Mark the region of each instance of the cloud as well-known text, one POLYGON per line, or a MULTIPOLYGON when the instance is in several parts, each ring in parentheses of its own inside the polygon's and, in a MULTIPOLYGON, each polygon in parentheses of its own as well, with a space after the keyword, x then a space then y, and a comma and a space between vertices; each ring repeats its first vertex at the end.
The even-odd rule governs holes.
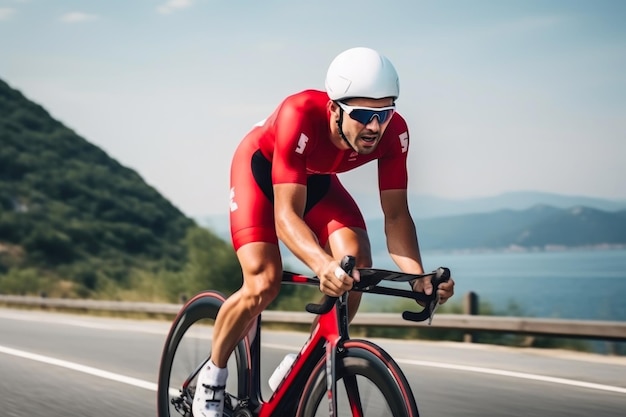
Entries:
POLYGON ((4 20, 8 20, 15 12, 16 10, 12 8, 4 7, 6 8, 0 8, 0 21, 4 20))
POLYGON ((169 14, 179 9, 183 9, 191 6, 194 0, 168 0, 167 2, 161 5, 157 9, 158 13, 163 14, 169 14))
POLYGON ((70 12, 61 16, 60 20, 67 23, 76 23, 94 20, 98 18, 98 16, 91 14, 80 12, 70 12))

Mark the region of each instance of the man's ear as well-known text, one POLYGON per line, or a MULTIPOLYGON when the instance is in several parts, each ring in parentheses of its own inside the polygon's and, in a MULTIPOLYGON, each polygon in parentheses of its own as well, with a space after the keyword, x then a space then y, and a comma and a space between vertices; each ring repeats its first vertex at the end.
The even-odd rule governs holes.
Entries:
POLYGON ((331 100, 329 100, 327 104, 327 108, 331 113, 335 113, 338 118, 339 107, 335 101, 331 100))

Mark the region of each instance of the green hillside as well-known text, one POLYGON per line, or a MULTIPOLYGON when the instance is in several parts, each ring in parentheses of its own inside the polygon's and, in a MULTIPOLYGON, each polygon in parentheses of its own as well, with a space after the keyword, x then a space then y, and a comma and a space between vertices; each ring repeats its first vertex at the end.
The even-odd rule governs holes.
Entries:
POLYGON ((217 285, 228 276, 225 291, 237 286, 239 271, 231 246, 205 229, 201 229, 132 170, 121 165, 103 151, 51 117, 46 111, 0 80, 0 293, 30 293, 44 291, 52 295, 92 297, 177 298, 178 294, 217 285))

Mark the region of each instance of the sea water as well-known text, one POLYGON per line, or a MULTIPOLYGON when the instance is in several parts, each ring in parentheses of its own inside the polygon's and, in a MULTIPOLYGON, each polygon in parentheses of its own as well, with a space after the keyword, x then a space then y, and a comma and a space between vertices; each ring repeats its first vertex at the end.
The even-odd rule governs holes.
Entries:
MULTIPOLYGON (((495 310, 505 314, 512 304, 517 306, 515 315, 527 317, 626 321, 626 250, 610 250, 577 250, 510 253, 423 253, 423 262, 426 269, 434 269, 439 266, 449 267, 455 280, 455 293, 461 295, 471 291, 477 294, 481 302, 486 302, 495 310)), ((393 266, 392 262, 381 260, 380 265, 393 266)))
MULTIPOLYGON (((574 250, 562 251, 479 253, 422 253, 425 270, 433 270, 440 266, 450 267, 455 283, 455 296, 451 301, 456 304, 462 302, 462 295, 471 291, 477 294, 481 306, 487 304, 494 315, 505 316, 614 321, 626 321, 626 250, 622 249, 607 250, 574 250)), ((626 352, 626 343, 608 343, 601 341, 589 341, 588 346, 596 353, 626 352)), ((367 294, 363 301, 364 307, 371 311, 385 302, 394 302, 388 296, 386 301, 379 296, 367 294), (377 306, 364 306, 369 302, 377 306)), ((387 254, 374 255, 375 267, 386 269, 397 269, 387 254)))

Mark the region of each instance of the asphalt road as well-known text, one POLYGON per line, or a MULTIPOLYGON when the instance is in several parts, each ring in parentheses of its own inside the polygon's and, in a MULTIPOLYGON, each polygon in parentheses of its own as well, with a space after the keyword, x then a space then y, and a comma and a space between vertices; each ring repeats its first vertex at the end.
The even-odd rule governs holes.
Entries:
MULTIPOLYGON (((102 318, 20 310, 0 309, 0 415, 7 417, 45 417, 156 416, 156 381, 160 356, 169 323, 165 322, 102 318)), ((451 416, 531 416, 570 417, 583 416, 626 417, 626 358, 533 349, 521 349, 440 342, 418 342, 375 340, 393 356, 406 373, 418 401, 421 415, 442 417, 451 416)), ((280 332, 264 332, 264 352, 262 373, 265 381, 284 354, 297 351, 306 335, 280 332)))

